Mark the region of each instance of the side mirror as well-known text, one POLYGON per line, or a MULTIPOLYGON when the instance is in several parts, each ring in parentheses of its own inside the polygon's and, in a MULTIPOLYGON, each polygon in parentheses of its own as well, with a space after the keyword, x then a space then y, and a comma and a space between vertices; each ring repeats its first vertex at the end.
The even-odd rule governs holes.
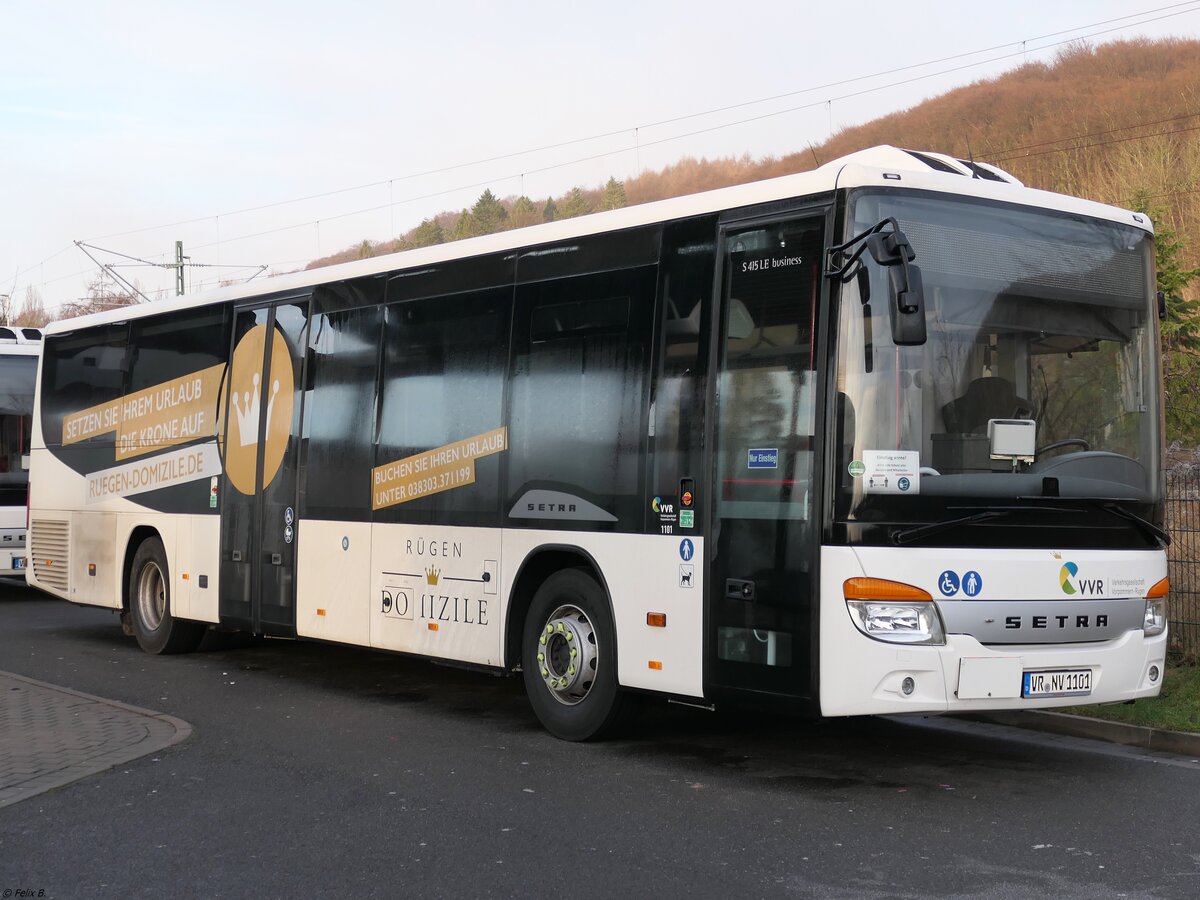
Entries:
POLYGON ((893 343, 898 346, 916 346, 926 344, 927 338, 922 272, 918 266, 906 262, 889 269, 892 299, 890 307, 893 343))
POLYGON ((895 230, 890 232, 871 235, 866 241, 866 247, 878 264, 888 267, 891 291, 890 313, 893 341, 898 346, 923 345, 927 339, 923 290, 923 279, 920 269, 912 262, 916 255, 903 231, 895 230))

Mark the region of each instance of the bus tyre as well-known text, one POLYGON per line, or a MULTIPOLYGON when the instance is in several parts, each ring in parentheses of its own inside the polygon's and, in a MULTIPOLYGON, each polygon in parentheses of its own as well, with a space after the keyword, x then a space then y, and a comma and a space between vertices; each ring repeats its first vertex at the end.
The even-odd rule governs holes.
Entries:
POLYGON ((190 652, 196 649, 203 638, 206 628, 203 624, 175 618, 171 613, 170 580, 165 551, 161 539, 154 537, 143 540, 133 558, 128 589, 128 599, 134 634, 142 651, 153 654, 169 654, 190 652))
POLYGON ((526 691, 536 716, 551 734, 568 741, 589 741, 612 735, 626 721, 631 704, 627 694, 619 690, 617 682, 615 630, 603 591, 592 577, 580 569, 565 569, 550 576, 535 593, 525 624, 522 663, 526 691))

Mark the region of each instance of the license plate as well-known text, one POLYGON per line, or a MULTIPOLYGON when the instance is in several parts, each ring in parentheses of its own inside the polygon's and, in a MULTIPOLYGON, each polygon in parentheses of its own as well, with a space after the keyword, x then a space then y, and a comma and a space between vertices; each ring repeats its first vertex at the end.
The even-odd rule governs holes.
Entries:
POLYGON ((21 558, 17 557, 12 559, 12 569, 24 569, 26 562, 25 558, 21 558))
POLYGON ((1043 671, 1027 671, 1023 673, 1022 698, 1081 696, 1090 694, 1092 687, 1092 670, 1088 669, 1075 670, 1043 671))

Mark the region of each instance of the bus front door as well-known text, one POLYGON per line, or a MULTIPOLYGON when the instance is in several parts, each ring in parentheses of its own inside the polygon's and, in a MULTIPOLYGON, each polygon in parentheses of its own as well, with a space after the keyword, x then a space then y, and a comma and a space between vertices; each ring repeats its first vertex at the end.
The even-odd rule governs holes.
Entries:
POLYGON ((295 577, 299 435, 304 379, 304 355, 309 317, 308 297, 237 310, 226 391, 222 449, 220 613, 221 625, 269 635, 295 636, 295 577))
POLYGON ((716 454, 709 587, 709 683, 720 690, 775 698, 802 707, 812 695, 811 655, 816 547, 813 514, 815 376, 814 353, 815 319, 821 285, 821 258, 826 218, 824 211, 808 216, 752 225, 728 226, 724 234, 723 283, 716 407, 716 454))

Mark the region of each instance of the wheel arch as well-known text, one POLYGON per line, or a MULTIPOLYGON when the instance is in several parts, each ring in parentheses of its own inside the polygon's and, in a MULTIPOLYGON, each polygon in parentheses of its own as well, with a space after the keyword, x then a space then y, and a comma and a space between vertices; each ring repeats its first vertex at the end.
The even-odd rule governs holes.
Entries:
MULTIPOLYGON (((592 555, 584 548, 570 544, 547 544, 536 547, 526 555, 519 568, 510 593, 505 627, 504 664, 505 671, 513 671, 521 660, 524 625, 534 595, 547 578, 559 571, 573 568, 585 570, 596 582, 603 593, 615 634, 616 618, 610 591, 601 569, 592 555)), ((619 647, 613 646, 614 668, 619 647)))
MULTIPOLYGON (((154 527, 147 525, 138 525, 130 532, 125 545, 123 556, 121 585, 122 611, 128 613, 130 609, 129 585, 134 557, 140 547, 147 539, 156 538, 165 545, 162 534, 154 527)), ((169 584, 170 572, 166 574, 169 584)))

